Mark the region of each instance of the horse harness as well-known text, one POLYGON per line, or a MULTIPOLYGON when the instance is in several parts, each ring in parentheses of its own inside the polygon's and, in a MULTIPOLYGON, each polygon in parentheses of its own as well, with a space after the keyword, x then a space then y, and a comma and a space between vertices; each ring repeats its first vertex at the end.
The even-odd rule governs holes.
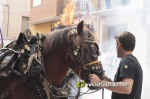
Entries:
MULTIPOLYGON (((51 96, 54 97, 66 97, 69 93, 71 89, 70 88, 69 83, 70 75, 68 74, 65 79, 63 83, 62 88, 58 88, 54 86, 53 85, 49 80, 46 74, 44 67, 43 68, 44 64, 43 60, 42 51, 43 49, 42 44, 45 38, 45 36, 39 33, 36 34, 36 36, 31 35, 31 33, 29 29, 26 29, 24 33, 20 33, 20 34, 17 41, 14 41, 7 45, 6 48, 1 49, 0 58, 0 79, 7 79, 12 75, 17 75, 20 79, 21 82, 25 82, 29 87, 33 89, 33 97, 37 96, 37 94, 39 95, 40 99, 50 99, 50 97, 49 93, 51 93, 51 96)), ((12 88, 8 88, 2 91, 0 89, 0 99, 2 99, 12 94, 11 89, 12 88)))
POLYGON ((82 78, 81 76, 81 72, 89 74, 89 73, 100 74, 102 75, 104 72, 102 65, 100 61, 93 61, 86 64, 83 63, 83 56, 85 52, 84 51, 85 47, 84 49, 84 44, 86 43, 90 49, 91 53, 92 53, 91 56, 92 57, 98 57, 99 55, 99 48, 97 44, 93 39, 94 38, 88 38, 82 41, 84 42, 80 43, 80 45, 77 45, 77 47, 74 46, 76 33, 77 33, 76 29, 72 29, 74 30, 71 30, 70 34, 68 34, 68 46, 69 44, 68 50, 66 56, 66 61, 69 56, 70 56, 72 60, 73 60, 75 64, 73 65, 75 66, 77 65, 78 66, 80 70, 79 71, 79 77, 82 78), (97 51, 95 54, 92 48, 95 45, 97 49, 97 51))
MULTIPOLYGON (((94 73, 95 74, 100 75, 102 76, 104 72, 102 65, 100 61, 93 61, 86 64, 83 63, 83 56, 85 52, 84 51, 85 47, 84 49, 84 44, 86 43, 90 49, 91 54, 92 53, 91 57, 98 57, 99 55, 99 48, 97 44, 92 37, 90 38, 86 38, 88 39, 83 40, 83 42, 76 46, 78 47, 75 47, 74 45, 75 41, 75 37, 77 33, 76 29, 73 29, 73 31, 72 29, 70 33, 69 31, 68 38, 68 45, 69 45, 66 56, 66 60, 67 62, 67 58, 70 57, 73 61, 73 69, 76 66, 80 67, 79 68, 79 74, 78 74, 81 79, 82 79, 81 74, 81 72, 85 74, 86 74, 86 78, 88 81, 86 82, 89 82, 90 84, 90 82, 87 75, 94 73), (92 48, 95 45, 97 49, 97 51, 95 54, 92 48)), ((90 89, 93 90, 97 90, 93 92, 95 92, 101 89, 100 87, 88 86, 90 91, 90 89)), ((80 94, 80 88, 79 88, 75 98, 76 99, 80 98, 78 97, 81 96, 83 95, 83 94, 81 95, 80 94)), ((103 92, 103 87, 102 90, 102 95, 104 91, 103 92)), ((88 94, 89 93, 84 93, 84 94, 88 94)), ((103 79, 102 77, 101 79, 103 79)))
MULTIPOLYGON (((69 78, 70 80, 70 75, 68 74, 65 79, 62 88, 58 88, 54 86, 53 85, 49 80, 47 76, 44 68, 44 64, 43 60, 42 51, 43 50, 42 43, 44 41, 45 37, 44 35, 37 33, 36 36, 31 35, 30 29, 26 29, 24 33, 20 33, 19 37, 17 41, 14 41, 9 44, 5 48, 0 51, 2 51, 0 55, 0 79, 5 79, 10 78, 11 74, 16 75, 20 77, 21 82, 25 82, 29 87, 33 89, 33 95, 34 97, 37 93, 41 99, 50 99, 49 93, 51 93, 51 96, 54 97, 60 98, 61 97, 69 97, 68 95, 71 89, 70 90, 69 78)), ((89 74, 90 73, 103 74, 103 69, 101 63, 97 61, 95 61, 85 64, 84 65, 82 61, 83 59, 82 55, 84 54, 84 43, 86 43, 90 46, 94 44, 98 49, 98 45, 91 39, 87 39, 83 41, 79 48, 75 48, 73 44, 74 44, 76 30, 74 29, 68 34, 69 36, 69 42, 70 48, 69 46, 66 56, 66 60, 69 55, 72 59, 73 59, 74 63, 78 65, 80 69, 79 75, 80 77, 81 72, 89 74)), ((2 99, 6 97, 11 94, 10 89, 11 88, 9 88, 2 91, 0 89, 0 99, 2 99)), ((97 51, 96 55, 90 55, 96 58, 99 54, 99 52, 97 51)))

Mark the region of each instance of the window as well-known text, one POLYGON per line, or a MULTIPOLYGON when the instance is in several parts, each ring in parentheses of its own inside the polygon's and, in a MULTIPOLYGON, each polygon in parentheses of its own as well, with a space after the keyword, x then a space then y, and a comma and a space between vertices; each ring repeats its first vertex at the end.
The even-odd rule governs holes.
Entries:
POLYGON ((33 7, 40 5, 41 5, 41 0, 33 0, 32 5, 33 3, 33 7))
POLYGON ((86 9, 87 3, 86 5, 86 0, 75 0, 76 4, 76 11, 85 11, 86 9))
POLYGON ((107 10, 108 9, 112 8, 111 7, 111 0, 105 0, 107 10))
POLYGON ((121 5, 124 6, 129 5, 130 4, 130 0, 121 0, 121 5))

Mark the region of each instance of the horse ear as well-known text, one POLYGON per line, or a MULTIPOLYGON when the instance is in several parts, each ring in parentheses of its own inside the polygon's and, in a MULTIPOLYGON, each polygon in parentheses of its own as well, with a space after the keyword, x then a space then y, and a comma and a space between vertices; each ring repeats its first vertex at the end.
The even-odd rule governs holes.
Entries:
POLYGON ((85 21, 82 21, 78 24, 77 29, 78 34, 79 36, 81 32, 82 33, 84 22, 85 21))

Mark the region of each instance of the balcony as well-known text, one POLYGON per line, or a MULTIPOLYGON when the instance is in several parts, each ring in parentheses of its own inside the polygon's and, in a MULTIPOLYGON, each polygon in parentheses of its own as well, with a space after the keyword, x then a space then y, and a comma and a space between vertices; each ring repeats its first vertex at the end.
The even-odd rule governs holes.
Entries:
POLYGON ((79 16, 80 14, 83 15, 88 13, 90 14, 94 14, 98 16, 106 16, 122 13, 127 13, 125 12, 130 13, 130 12, 132 13, 134 11, 141 11, 143 8, 143 4, 144 0, 75 0, 76 2, 76 13, 80 13, 79 16))
POLYGON ((143 4, 143 0, 75 0, 76 4, 76 11, 85 11, 85 10, 90 12, 104 10, 111 9, 119 7, 132 6, 142 6, 143 4))
POLYGON ((104 2, 101 9, 108 9, 120 7, 131 6, 142 6, 143 4, 143 0, 112 0, 111 5, 110 2, 109 4, 110 0, 105 0, 105 5, 104 2))
MULTIPOLYGON (((131 10, 132 13, 132 10, 136 10, 138 9, 142 10, 143 5, 143 1, 145 0, 74 0, 75 4, 76 2, 76 7, 75 12, 76 12, 75 16, 78 16, 83 15, 89 13, 103 13, 108 12, 112 13, 117 12, 118 9, 121 13, 121 9, 122 11, 131 10)), ((59 3, 58 8, 58 15, 61 15, 63 12, 64 7, 65 9, 66 2, 67 4, 69 0, 63 0, 59 3)))

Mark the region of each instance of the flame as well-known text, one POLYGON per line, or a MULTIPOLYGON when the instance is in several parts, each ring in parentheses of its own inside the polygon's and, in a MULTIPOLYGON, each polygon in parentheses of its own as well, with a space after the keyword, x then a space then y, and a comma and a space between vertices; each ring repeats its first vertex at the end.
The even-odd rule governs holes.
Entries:
POLYGON ((65 7, 63 11, 63 12, 62 16, 60 20, 62 25, 69 26, 67 25, 72 25, 73 24, 75 9, 75 2, 74 4, 73 0, 68 0, 68 2, 65 7))
POLYGON ((54 23, 54 27, 57 27, 60 23, 60 21, 58 21, 54 23))

